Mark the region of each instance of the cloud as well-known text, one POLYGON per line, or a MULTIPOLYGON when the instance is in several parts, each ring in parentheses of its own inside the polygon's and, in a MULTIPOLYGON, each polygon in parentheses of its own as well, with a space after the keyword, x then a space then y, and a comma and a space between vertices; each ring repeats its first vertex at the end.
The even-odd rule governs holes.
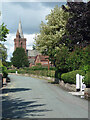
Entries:
POLYGON ((20 17, 23 25, 23 29, 24 33, 32 34, 35 33, 39 32, 39 26, 41 22, 41 21, 45 21, 45 16, 49 13, 51 9, 41 6, 41 4, 37 3, 36 6, 33 2, 33 4, 31 3, 28 3, 31 5, 32 4, 32 7, 33 9, 29 8, 30 9, 26 9, 17 4, 18 5, 16 5, 9 3, 3 3, 2 8, 2 20, 7 26, 10 31, 10 33, 15 33, 17 29, 20 17), (38 4, 39 6, 38 10, 34 9, 36 7, 38 4))
POLYGON ((41 21, 42 21, 46 22, 45 17, 46 16, 50 13, 51 9, 53 9, 54 8, 56 4, 60 6, 60 3, 47 3, 41 2, 43 3, 37 2, 38 3, 32 2, 15 2, 17 3, 13 2, 12 3, 8 2, 10 3, 3 3, 2 6, 2 20, 7 26, 10 31, 10 33, 15 33, 17 30, 18 25, 20 18, 21 20, 23 25, 23 29, 24 33, 33 34, 38 32, 39 34, 40 29, 40 25, 41 21))
MULTIPOLYGON (((14 38, 17 36, 15 34, 9 33, 11 34, 7 35, 7 40, 8 41, 4 42, 4 44, 7 49, 8 56, 7 61, 10 61, 11 56, 12 58, 12 54, 14 51, 14 38)), ((26 49, 32 49, 32 47, 34 43, 35 34, 24 34, 24 38, 28 39, 27 40, 26 45, 26 49)))

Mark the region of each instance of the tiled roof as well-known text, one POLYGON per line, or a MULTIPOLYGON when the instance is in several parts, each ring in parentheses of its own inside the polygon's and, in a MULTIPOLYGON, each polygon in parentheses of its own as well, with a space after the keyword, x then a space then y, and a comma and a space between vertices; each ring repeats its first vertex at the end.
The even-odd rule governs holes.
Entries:
POLYGON ((32 57, 35 56, 35 57, 40 54, 39 51, 35 50, 27 50, 27 55, 32 57))
POLYGON ((40 60, 45 60, 50 57, 48 56, 39 55, 40 60))
POLYGON ((38 54, 36 58, 39 56, 39 59, 42 61, 46 61, 49 57, 50 56, 39 55, 38 54))
POLYGON ((35 59, 30 58, 29 60, 28 58, 29 63, 30 63, 34 64, 35 60, 35 59))

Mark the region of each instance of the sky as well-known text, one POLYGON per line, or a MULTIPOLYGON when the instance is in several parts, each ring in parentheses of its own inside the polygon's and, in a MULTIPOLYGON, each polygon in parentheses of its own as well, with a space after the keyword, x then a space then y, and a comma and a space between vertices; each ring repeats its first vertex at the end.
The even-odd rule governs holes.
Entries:
POLYGON ((35 34, 39 34, 40 32, 40 25, 41 21, 45 22, 46 24, 45 16, 49 14, 50 14, 52 8, 53 10, 56 5, 61 6, 63 4, 65 4, 65 2, 3 2, 2 5, 2 23, 3 21, 9 30, 10 30, 8 35, 7 36, 7 40, 8 41, 4 42, 4 46, 5 45, 7 49, 7 52, 8 56, 7 61, 10 61, 10 59, 12 56, 12 54, 14 50, 14 38, 16 37, 16 33, 18 28, 19 20, 21 20, 24 37, 27 39, 27 47, 25 48, 29 49, 33 49, 32 48, 34 41, 35 34))

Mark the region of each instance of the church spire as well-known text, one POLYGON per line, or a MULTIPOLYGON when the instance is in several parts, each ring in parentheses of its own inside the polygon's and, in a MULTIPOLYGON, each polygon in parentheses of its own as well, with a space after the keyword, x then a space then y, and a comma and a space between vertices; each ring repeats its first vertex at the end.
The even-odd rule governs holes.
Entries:
POLYGON ((21 38, 24 38, 22 28, 21 21, 20 19, 19 24, 18 30, 21 38))

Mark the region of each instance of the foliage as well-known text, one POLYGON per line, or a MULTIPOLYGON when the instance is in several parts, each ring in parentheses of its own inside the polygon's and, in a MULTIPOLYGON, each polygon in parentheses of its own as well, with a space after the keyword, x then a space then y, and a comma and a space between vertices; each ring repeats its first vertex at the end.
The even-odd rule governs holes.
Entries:
POLYGON ((16 49, 13 53, 13 57, 11 59, 12 64, 16 67, 18 68, 23 67, 28 67, 29 65, 28 58, 25 52, 24 48, 20 47, 22 48, 16 48, 16 49))
POLYGON ((83 47, 88 45, 90 37, 90 1, 86 3, 82 2, 67 2, 68 8, 68 10, 63 4, 63 9, 71 15, 72 17, 69 18, 66 26, 66 30, 68 31, 68 34, 65 34, 63 37, 64 40, 67 40, 67 38, 71 40, 71 44, 69 44, 69 47, 72 49, 74 49, 75 45, 81 46, 83 47))
POLYGON ((83 49, 83 65, 87 66, 88 64, 89 66, 90 60, 90 55, 89 57, 90 53, 90 45, 89 45, 83 49))
POLYGON ((83 55, 84 57, 83 49, 82 49, 78 47, 76 47, 74 51, 70 52, 69 53, 69 57, 67 58, 68 70, 69 71, 71 71, 76 70, 80 68, 81 65, 82 67, 83 61, 83 55))
POLYGON ((6 60, 6 65, 4 66, 8 67, 11 67, 12 63, 7 61, 6 60))
POLYGON ((41 63, 36 63, 37 66, 41 66, 41 63))
POLYGON ((8 33, 9 35, 9 31, 6 27, 6 25, 4 25, 4 23, 0 26, 0 41, 6 41, 7 35, 8 33))
POLYGON ((23 68, 17 69, 9 69, 8 72, 9 73, 16 73, 16 70, 17 70, 18 74, 27 74, 25 73, 30 74, 41 76, 53 77, 54 79, 55 75, 55 70, 49 70, 45 68, 38 69, 34 67, 35 68, 27 68, 21 69, 23 68))
POLYGON ((8 73, 16 73, 16 70, 18 69, 8 69, 8 73))
POLYGON ((61 76, 61 81, 62 79, 65 83, 76 84, 76 74, 85 75, 85 72, 81 70, 76 70, 74 71, 69 72, 67 73, 63 73, 61 76))
POLYGON ((7 54, 7 50, 5 46, 2 44, 0 44, 0 52, 2 53, 0 53, 2 57, 2 62, 4 66, 6 63, 7 54))
POLYGON ((90 71, 88 71, 85 76, 84 83, 87 85, 85 86, 90 88, 90 71))
POLYGON ((2 65, 2 63, 0 59, 0 68, 2 65))
POLYGON ((53 11, 52 9, 51 12, 48 16, 46 16, 47 23, 46 24, 42 22, 41 25, 40 30, 40 34, 38 35, 37 36, 35 40, 36 42, 36 48, 41 51, 44 55, 49 55, 50 59, 50 61, 52 61, 55 66, 55 64, 56 56, 57 52, 60 48, 61 47, 60 44, 64 44, 62 40, 62 37, 66 31, 65 28, 69 15, 66 11, 65 13, 64 10, 60 7, 56 6, 53 11))
POLYGON ((8 74, 7 68, 4 66, 2 66, 2 73, 4 78, 7 78, 8 74))
MULTIPOLYGON (((69 56, 69 51, 67 47, 66 46, 62 46, 60 50, 57 52, 56 58, 56 62, 55 65, 56 63, 56 68, 59 70, 60 74, 68 72, 68 65, 67 60, 69 56)), ((60 77, 60 76, 59 75, 59 77, 60 77)))

